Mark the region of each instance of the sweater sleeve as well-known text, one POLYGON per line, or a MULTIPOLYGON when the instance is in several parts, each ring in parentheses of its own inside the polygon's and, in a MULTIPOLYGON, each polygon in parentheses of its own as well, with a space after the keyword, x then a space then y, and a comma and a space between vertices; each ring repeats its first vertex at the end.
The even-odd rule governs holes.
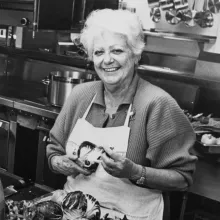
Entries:
POLYGON ((51 130, 50 131, 49 135, 50 139, 50 143, 47 145, 46 154, 48 159, 48 163, 51 170, 53 170, 51 164, 51 158, 56 155, 64 155, 65 153, 65 147, 66 141, 68 137, 68 133, 65 125, 70 123, 66 123, 66 118, 69 118, 70 116, 69 111, 70 113, 70 108, 73 112, 74 111, 73 102, 73 92, 72 92, 63 106, 51 130))
POLYGON ((151 166, 156 168, 163 169, 171 169, 176 171, 182 175, 187 181, 189 186, 193 183, 193 174, 195 170, 195 166, 197 159, 197 157, 191 154, 191 150, 194 145, 195 141, 195 134, 192 128, 190 123, 180 107, 178 105, 175 100, 168 96, 164 96, 159 98, 155 101, 151 107, 148 121, 147 126, 147 134, 149 146, 147 153, 147 157, 151 162, 151 166))
POLYGON ((48 163, 51 170, 52 169, 51 164, 51 158, 56 155, 62 155, 66 154, 65 149, 66 143, 71 132, 76 123, 77 119, 83 115, 90 102, 94 95, 97 84, 96 82, 86 82, 88 83, 79 84, 75 86, 65 102, 50 132, 50 142, 47 146, 46 154, 48 159, 48 163), (83 97, 83 102, 82 100, 83 97))

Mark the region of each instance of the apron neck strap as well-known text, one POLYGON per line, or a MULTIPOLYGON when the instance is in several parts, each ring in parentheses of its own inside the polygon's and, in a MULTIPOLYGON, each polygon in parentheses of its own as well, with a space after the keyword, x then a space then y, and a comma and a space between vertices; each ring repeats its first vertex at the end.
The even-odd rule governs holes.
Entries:
POLYGON ((96 95, 97 94, 95 94, 91 102, 85 112, 82 118, 83 119, 85 119, 87 117, 88 113, 89 112, 92 105, 95 99, 96 95))
POLYGON ((128 110, 125 121, 124 126, 127 126, 127 128, 129 123, 130 117, 131 115, 132 117, 133 113, 132 109, 132 105, 131 103, 128 109, 128 110))
MULTIPOLYGON (((132 108, 132 104, 129 105, 131 106, 129 106, 125 121, 124 126, 128 127, 129 121, 130 120, 130 116, 134 115, 133 114, 132 108)), ((90 111, 90 109, 95 99, 96 95, 97 94, 95 94, 91 102, 85 112, 82 118, 82 119, 86 119, 87 116, 89 111, 90 111)))

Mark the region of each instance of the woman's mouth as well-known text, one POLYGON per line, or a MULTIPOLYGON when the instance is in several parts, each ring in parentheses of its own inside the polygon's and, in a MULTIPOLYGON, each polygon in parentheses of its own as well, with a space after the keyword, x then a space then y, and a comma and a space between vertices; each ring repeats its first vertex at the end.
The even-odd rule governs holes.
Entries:
POLYGON ((113 72, 118 70, 119 69, 121 68, 119 67, 115 68, 104 68, 102 69, 106 72, 113 72))

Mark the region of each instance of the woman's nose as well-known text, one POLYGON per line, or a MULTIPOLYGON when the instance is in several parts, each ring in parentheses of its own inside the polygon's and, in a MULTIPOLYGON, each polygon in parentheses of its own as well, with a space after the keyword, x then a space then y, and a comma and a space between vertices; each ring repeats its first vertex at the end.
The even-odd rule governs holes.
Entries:
POLYGON ((112 63, 113 62, 113 58, 112 58, 110 53, 105 53, 104 58, 104 63, 107 64, 112 63))

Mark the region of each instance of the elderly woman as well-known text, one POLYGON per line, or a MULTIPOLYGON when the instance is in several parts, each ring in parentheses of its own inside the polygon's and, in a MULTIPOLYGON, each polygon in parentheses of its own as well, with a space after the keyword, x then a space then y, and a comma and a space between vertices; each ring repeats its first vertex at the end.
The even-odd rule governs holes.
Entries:
POLYGON ((79 190, 94 196, 100 202, 102 215, 109 213, 110 217, 117 217, 122 218, 125 214, 128 219, 135 219, 159 220, 163 217, 163 191, 184 190, 192 184, 192 177, 195 167, 196 157, 188 153, 195 142, 195 135, 189 122, 176 102, 170 95, 161 89, 142 79, 136 73, 137 65, 144 47, 144 40, 141 23, 136 14, 123 10, 102 9, 91 13, 86 22, 81 34, 81 41, 87 52, 89 59, 93 61, 95 70, 101 80, 82 84, 75 86, 71 94, 62 109, 50 133, 51 142, 46 149, 50 167, 54 172, 58 172, 67 176, 67 181, 64 187, 67 192, 79 190), (77 148, 84 142, 90 142, 97 146, 102 146, 104 149, 97 169, 92 172, 82 167, 78 160, 77 148))

